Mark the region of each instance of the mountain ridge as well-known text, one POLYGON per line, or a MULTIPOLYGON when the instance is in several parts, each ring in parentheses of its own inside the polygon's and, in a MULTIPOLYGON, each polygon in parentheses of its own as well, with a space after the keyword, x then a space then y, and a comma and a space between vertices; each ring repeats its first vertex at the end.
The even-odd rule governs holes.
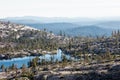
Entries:
MULTIPOLYGON (((114 30, 120 29, 120 20, 118 19, 114 20, 116 19, 113 20, 109 19, 110 18, 104 20, 104 18, 102 19, 97 19, 81 18, 70 18, 60 17, 62 18, 56 17, 51 18, 49 17, 40 17, 28 16, 24 16, 26 17, 7 18, 1 19, 4 21, 9 21, 14 23, 23 24, 28 26, 32 26, 33 28, 42 29, 42 30, 47 29, 49 33, 51 31, 56 34, 57 34, 61 33, 59 32, 62 31, 68 34, 69 35, 74 34, 74 33, 78 34, 76 32, 73 33, 73 29, 74 31, 77 30, 75 31, 80 32, 81 30, 79 28, 79 31, 77 29, 74 29, 78 27, 81 28, 82 26, 82 30, 84 30, 83 27, 90 26, 90 28, 88 27, 86 28, 89 28, 89 30, 87 33, 86 31, 81 31, 84 32, 83 34, 85 34, 89 35, 89 33, 88 33, 90 30, 90 33, 93 33, 90 35, 95 35, 96 33, 95 34, 93 30, 95 27, 93 26, 99 27, 99 28, 95 30, 97 31, 102 31, 98 33, 102 33, 102 35, 105 34, 108 36, 112 33, 113 29, 114 30), (72 31, 68 31, 70 30, 72 29, 72 31), (98 29, 101 28, 101 30, 98 29), (91 30, 90 29, 91 28, 91 30)), ((83 35, 85 36, 87 35, 83 35)))

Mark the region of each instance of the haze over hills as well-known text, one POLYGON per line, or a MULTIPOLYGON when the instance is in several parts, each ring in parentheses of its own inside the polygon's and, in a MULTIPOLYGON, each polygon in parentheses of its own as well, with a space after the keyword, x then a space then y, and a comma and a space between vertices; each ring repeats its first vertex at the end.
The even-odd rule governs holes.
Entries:
POLYGON ((79 22, 90 22, 94 21, 94 19, 86 18, 78 18, 80 17, 76 18, 78 17, 74 18, 60 17, 43 17, 29 16, 26 16, 22 17, 10 17, 2 19, 0 20, 5 20, 6 21, 7 20, 18 23, 30 23, 28 24, 32 23, 30 24, 37 23, 51 23, 64 22, 68 22, 66 23, 70 22, 68 23, 79 22))
POLYGON ((104 35, 109 36, 113 30, 120 29, 120 20, 116 18, 113 18, 113 20, 109 18, 107 19, 108 18, 104 19, 97 19, 81 18, 71 18, 59 17, 61 18, 57 17, 50 18, 46 17, 38 17, 30 16, 26 16, 24 17, 13 17, 1 19, 3 21, 9 21, 15 23, 27 25, 35 28, 43 30, 43 29, 47 29, 47 31, 51 31, 56 34, 59 34, 60 32, 61 31, 67 34, 68 35, 76 36, 79 35, 86 36, 90 35, 94 36, 97 35, 101 36, 99 35, 104 35))
POLYGON ((43 29, 47 29, 47 31, 52 31, 54 33, 59 34, 60 31, 65 32, 66 32, 70 29, 72 29, 80 26, 72 23, 66 23, 60 22, 58 23, 49 23, 35 24, 25 24, 27 25, 35 27, 35 28, 43 30, 43 29))
POLYGON ((96 26, 92 25, 88 26, 85 26, 73 28, 68 30, 67 33, 70 35, 77 36, 81 35, 79 36, 92 36, 96 37, 97 36, 101 36, 105 35, 106 36, 110 36, 112 31, 112 29, 107 29, 96 26))
POLYGON ((97 25, 101 27, 114 29, 120 29, 120 21, 109 21, 105 22, 102 22, 95 25, 97 25))

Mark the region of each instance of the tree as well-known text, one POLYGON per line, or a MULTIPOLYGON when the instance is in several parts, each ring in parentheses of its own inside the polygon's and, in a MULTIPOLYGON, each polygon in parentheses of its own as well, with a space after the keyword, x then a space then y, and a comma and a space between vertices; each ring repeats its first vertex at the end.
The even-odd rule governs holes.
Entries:
POLYGON ((67 64, 67 59, 65 55, 63 55, 62 58, 62 67, 65 67, 67 64))
POLYGON ((14 70, 17 68, 15 64, 12 64, 11 69, 14 70))
POLYGON ((54 56, 51 56, 50 59, 50 63, 52 64, 54 60, 54 56))
POLYGON ((9 70, 10 69, 6 68, 5 69, 6 74, 8 74, 9 70))
POLYGON ((45 33, 47 29, 45 27, 44 29, 45 33))
POLYGON ((1 65, 1 68, 4 73, 5 70, 5 66, 3 65, 1 65))
POLYGON ((39 57, 35 57, 37 58, 32 59, 32 61, 30 61, 28 65, 30 66, 28 67, 33 67, 34 68, 38 66, 39 62, 39 57))
POLYGON ((66 37, 66 33, 64 32, 63 36, 66 37))
POLYGON ((50 31, 51 34, 54 32, 50 31))
POLYGON ((26 70, 26 65, 24 63, 22 66, 22 72, 23 74, 26 70))
POLYGON ((62 36, 63 34, 61 30, 60 29, 59 35, 62 36))

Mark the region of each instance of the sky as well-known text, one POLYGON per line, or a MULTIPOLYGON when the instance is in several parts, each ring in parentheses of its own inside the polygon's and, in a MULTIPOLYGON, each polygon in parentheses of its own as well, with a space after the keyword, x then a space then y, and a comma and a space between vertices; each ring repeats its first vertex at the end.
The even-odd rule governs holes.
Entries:
POLYGON ((0 18, 11 17, 16 17, 27 16, 31 16, 48 17, 81 17, 92 18, 109 17, 115 17, 119 16, 120 18, 120 0, 0 0, 0 18))

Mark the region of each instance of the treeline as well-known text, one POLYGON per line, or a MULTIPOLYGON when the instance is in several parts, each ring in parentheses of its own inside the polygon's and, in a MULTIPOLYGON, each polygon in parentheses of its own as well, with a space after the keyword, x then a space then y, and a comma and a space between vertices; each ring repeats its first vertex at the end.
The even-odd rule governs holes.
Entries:
POLYGON ((69 41, 68 45, 62 48, 66 52, 69 54, 76 56, 77 55, 81 55, 82 52, 83 56, 85 54, 104 54, 109 53, 115 55, 113 54, 118 54, 119 56, 120 52, 120 30, 116 30, 118 31, 113 31, 111 35, 111 36, 108 37, 103 35, 104 36, 98 36, 94 38, 95 37, 84 37, 86 38, 82 37, 84 38, 80 37, 75 37, 69 40, 69 41))

